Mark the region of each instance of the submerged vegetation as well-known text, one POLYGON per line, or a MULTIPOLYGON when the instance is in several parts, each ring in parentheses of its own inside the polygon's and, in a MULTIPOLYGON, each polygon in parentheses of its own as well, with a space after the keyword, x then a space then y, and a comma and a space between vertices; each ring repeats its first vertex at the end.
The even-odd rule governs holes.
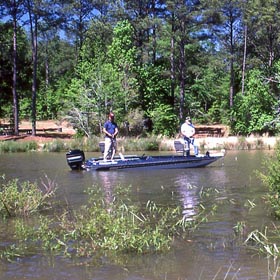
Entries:
POLYGON ((271 158, 267 158, 263 165, 264 165, 265 172, 257 172, 258 175, 261 179, 264 184, 268 189, 269 192, 267 196, 267 199, 271 206, 276 217, 280 219, 280 172, 279 174, 280 166, 280 143, 278 143, 275 152, 271 158))
MULTIPOLYGON (((110 258, 124 253, 134 253, 143 254, 168 251, 172 246, 174 239, 178 237, 182 238, 186 237, 190 230, 194 230, 199 224, 206 221, 208 217, 214 213, 216 207, 207 208, 202 205, 197 205, 197 215, 195 219, 189 220, 184 218, 182 205, 158 205, 152 201, 148 201, 143 205, 133 203, 129 197, 131 189, 119 186, 114 189, 113 193, 108 193, 96 186, 87 191, 88 199, 87 203, 74 210, 66 205, 63 209, 57 207, 49 208, 54 205, 49 199, 55 195, 54 183, 48 179, 47 183, 43 183, 45 191, 41 190, 38 185, 25 182, 20 184, 18 180, 13 180, 1 185, 1 205, 0 214, 8 221, 9 217, 14 217, 9 222, 9 229, 13 234, 9 243, 1 244, 1 258, 12 260, 16 257, 22 257, 31 252, 39 254, 50 253, 67 257, 90 257, 105 254, 110 258)), ((209 191, 207 198, 212 195, 209 191)), ((207 189, 202 191, 206 193, 207 189)))
MULTIPOLYGON (((245 235, 247 226, 245 222, 241 221, 242 222, 238 222, 234 228, 235 232, 242 240, 243 245, 259 253, 267 256, 276 258, 280 257, 280 248, 278 244, 279 243, 280 231, 279 225, 277 223, 273 223, 272 226, 264 226, 262 230, 254 229, 245 235)), ((280 172, 279 174, 280 166, 280 144, 278 143, 276 147, 275 152, 271 157, 266 158, 263 164, 263 171, 257 170, 256 172, 257 176, 261 179, 264 185, 268 191, 264 198, 268 205, 270 206, 272 213, 278 221, 280 217, 280 172)), ((257 205, 252 201, 248 200, 245 205, 249 210, 253 209, 257 205)))
POLYGON ((51 197, 55 195, 55 183, 53 182, 46 176, 45 180, 41 179, 41 187, 39 187, 37 183, 32 183, 28 181, 20 183, 18 179, 11 180, 6 182, 4 174, 1 178, 0 193, 0 214, 3 218, 12 217, 19 217, 17 216, 25 217, 37 212, 44 210, 50 207, 49 201, 51 197))

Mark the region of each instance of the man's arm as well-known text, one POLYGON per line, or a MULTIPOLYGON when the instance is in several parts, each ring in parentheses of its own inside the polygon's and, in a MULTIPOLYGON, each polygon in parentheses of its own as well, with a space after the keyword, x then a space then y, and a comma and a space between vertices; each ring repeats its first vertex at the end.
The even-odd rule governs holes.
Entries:
POLYGON ((115 130, 114 134, 112 136, 113 138, 117 136, 115 135, 117 135, 119 131, 118 132, 118 127, 116 127, 115 130))
POLYGON ((108 132, 106 128, 106 123, 103 128, 103 131, 107 136, 112 137, 112 135, 108 132))

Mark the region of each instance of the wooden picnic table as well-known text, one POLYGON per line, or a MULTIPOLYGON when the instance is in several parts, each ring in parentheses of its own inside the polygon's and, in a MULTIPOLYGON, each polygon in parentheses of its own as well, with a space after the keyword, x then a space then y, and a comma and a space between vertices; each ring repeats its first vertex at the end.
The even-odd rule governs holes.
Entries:
POLYGON ((0 123, 0 135, 13 135, 14 133, 14 126, 12 124, 4 123, 0 123))

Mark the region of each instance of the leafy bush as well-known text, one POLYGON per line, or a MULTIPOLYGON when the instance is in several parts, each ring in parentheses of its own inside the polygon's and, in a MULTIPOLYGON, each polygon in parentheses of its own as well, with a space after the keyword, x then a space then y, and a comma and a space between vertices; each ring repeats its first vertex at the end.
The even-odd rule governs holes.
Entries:
POLYGON ((254 133, 262 133, 267 131, 267 123, 270 123, 274 118, 274 113, 272 109, 276 104, 276 101, 270 93, 268 84, 265 83, 262 78, 262 74, 259 70, 255 70, 250 72, 249 78, 245 95, 243 95, 240 93, 236 95, 234 102, 234 107, 232 113, 232 117, 233 121, 232 126, 233 132, 243 135, 254 133))
POLYGON ((175 114, 173 109, 172 106, 165 104, 158 104, 160 105, 156 106, 154 110, 150 112, 150 115, 152 119, 153 123, 153 133, 157 135, 161 134, 167 136, 174 136, 178 131, 179 126, 178 119, 177 115, 175 114))

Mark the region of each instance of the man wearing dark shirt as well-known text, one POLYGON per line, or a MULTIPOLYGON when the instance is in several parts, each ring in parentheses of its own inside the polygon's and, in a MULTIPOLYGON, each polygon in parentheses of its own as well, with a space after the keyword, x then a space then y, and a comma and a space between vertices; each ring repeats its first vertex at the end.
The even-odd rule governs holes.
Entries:
POLYGON ((114 120, 114 114, 111 112, 108 117, 108 119, 105 123, 103 129, 104 134, 105 132, 105 138, 104 157, 104 161, 106 161, 110 149, 112 146, 112 151, 111 160, 113 160, 117 147, 116 137, 118 133, 118 127, 114 120))

